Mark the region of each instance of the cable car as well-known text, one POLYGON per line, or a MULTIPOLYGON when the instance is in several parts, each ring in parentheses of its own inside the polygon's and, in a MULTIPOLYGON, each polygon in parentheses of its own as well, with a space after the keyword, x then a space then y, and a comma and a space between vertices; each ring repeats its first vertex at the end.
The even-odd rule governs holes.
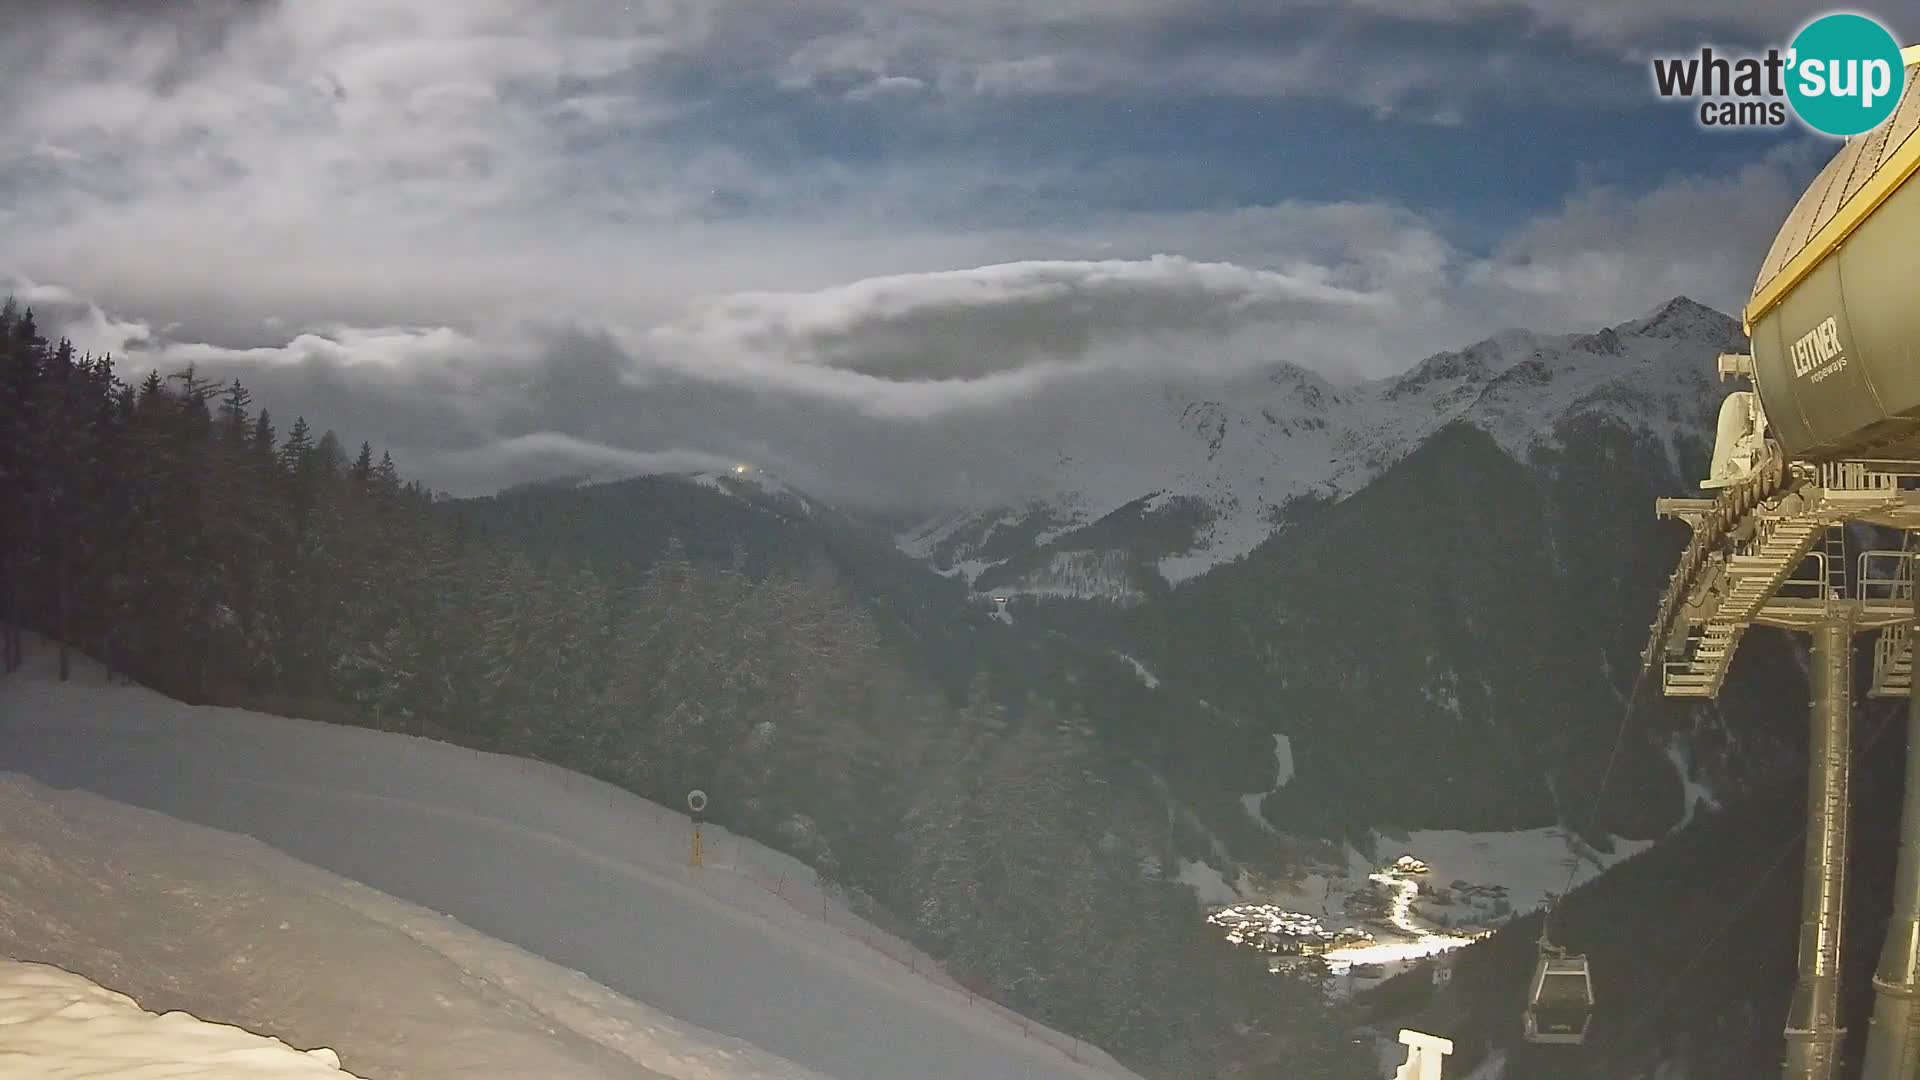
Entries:
POLYGON ((1540 943, 1540 953, 1530 986, 1529 1002, 1524 1017, 1524 1037, 1531 1043, 1553 1045, 1580 1045, 1584 1043, 1592 1015, 1594 1000, 1588 964, 1585 955, 1570 955, 1543 939, 1540 943))

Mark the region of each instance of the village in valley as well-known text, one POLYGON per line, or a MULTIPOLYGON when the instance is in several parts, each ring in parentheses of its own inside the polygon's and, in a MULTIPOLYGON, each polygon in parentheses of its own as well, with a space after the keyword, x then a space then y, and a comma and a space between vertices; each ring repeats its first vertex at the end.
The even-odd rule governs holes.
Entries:
POLYGON ((1453 878, 1440 882, 1429 864, 1410 852, 1365 876, 1311 876, 1287 896, 1266 902, 1243 902, 1220 907, 1209 913, 1208 923, 1223 930, 1229 942, 1267 954, 1269 969, 1277 972, 1299 965, 1325 964, 1338 994, 1353 994, 1433 959, 1434 980, 1444 982, 1448 973, 1443 956, 1488 934, 1515 913, 1507 885, 1453 878))

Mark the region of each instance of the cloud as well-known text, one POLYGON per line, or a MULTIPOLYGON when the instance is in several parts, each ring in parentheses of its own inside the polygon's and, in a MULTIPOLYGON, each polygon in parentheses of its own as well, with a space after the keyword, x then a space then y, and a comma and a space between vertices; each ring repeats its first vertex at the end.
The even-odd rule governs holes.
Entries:
POLYGON ((1045 248, 1152 247, 1173 236, 1220 253, 1218 260, 1129 254, 1109 259, 1026 260, 950 270, 872 276, 813 289, 712 294, 655 321, 531 318, 509 313, 468 326, 290 326, 273 345, 223 346, 178 339, 63 290, 30 284, 15 291, 47 306, 43 325, 122 343, 123 369, 195 365, 212 378, 242 377, 285 426, 296 409, 349 438, 393 447, 405 468, 462 493, 555 472, 680 471, 748 459, 820 495, 891 505, 930 505, 1008 497, 1034 482, 1060 453, 1125 460, 1152 450, 1140 434, 1164 387, 1198 398, 1284 361, 1347 379, 1384 375, 1508 326, 1571 332, 1627 319, 1680 292, 1735 310, 1764 249, 1816 160, 1784 150, 1725 177, 1681 177, 1641 194, 1589 187, 1479 251, 1448 240, 1443 224, 1393 206, 1299 203, 1177 215, 1120 216, 1030 238, 1045 248))
MULTIPOLYGON (((852 279, 1066 256, 1007 230, 1008 217, 1115 219, 1158 186, 1168 200, 1235 166, 1235 146, 1102 157, 1023 126, 1036 102, 1094 101, 1117 116, 1132 108, 1219 95, 1274 104, 1274 138, 1292 140, 1293 108, 1319 100, 1461 125, 1486 101, 1647 101, 1645 78, 1533 35, 1585 8, 1542 0, 1515 26, 1500 26, 1502 8, 1469 1, 1353 12, 1336 5, 1292 1, 1256 12, 1224 0, 1080 0, 1051 4, 812 0, 746 8, 713 0, 658 0, 621 4, 524 0, 332 0, 316 3, 200 1, 168 5, 90 2, 23 5, 0 44, 0 271, 78 284, 116 309, 166 309, 205 340, 233 344, 273 339, 260 321, 460 324, 478 310, 666 319, 700 294, 817 289, 852 279), (883 131, 899 146, 858 146, 883 131)), ((1170 251, 1209 260, 1209 249, 1176 237, 1131 255, 1170 251)))
MULTIPOLYGON (((1284 360, 1348 379, 1378 376, 1510 324, 1569 330, 1630 316, 1679 291, 1731 307, 1810 162, 1782 153, 1713 177, 1584 186, 1544 213, 1515 212, 1497 229, 1369 189, 1343 198, 1292 198, 1285 183, 1215 196, 1214 174, 1238 168, 1315 172, 1327 141, 1315 102, 1467 126, 1446 138, 1497 140, 1475 120, 1488 105, 1645 106, 1646 80, 1620 58, 1649 44, 1763 32, 1774 11, 1728 4, 1705 24, 1646 2, 1598 7, 1562 0, 1349 5, 1289 1, 1255 10, 1223 0, 1063 0, 1056 3, 810 0, 747 7, 710 0, 544 3, 533 0, 351 0, 153 4, 45 3, 14 14, 0 40, 0 275, 84 349, 114 352, 124 364, 243 378, 285 428, 294 413, 388 447, 431 482, 465 491, 562 465, 643 470, 681 461, 755 460, 822 494, 897 502, 985 499, 1014 491, 1061 452, 1125 453, 1129 418, 1157 383, 1205 388, 1284 360), (1220 99, 1261 110, 1282 154, 1247 167, 1239 135, 1199 142, 1220 99), (1082 107, 1114 129, 1151 114, 1172 125, 1112 150, 1081 141, 1082 107)), ((1382 166, 1417 193, 1427 161, 1397 140, 1382 166)))
POLYGON ((485 489, 575 472, 604 475, 642 475, 720 471, 731 467, 738 460, 690 450, 642 452, 586 441, 559 432, 534 432, 471 448, 455 449, 402 447, 403 457, 410 453, 428 473, 455 487, 485 489))
POLYGON ((1806 143, 1781 148, 1741 169, 1724 175, 1677 177, 1649 192, 1636 194, 1605 186, 1579 190, 1560 211, 1530 221, 1501 240, 1491 257, 1471 268, 1466 284, 1504 311, 1525 312, 1554 326, 1593 320, 1595 313, 1621 313, 1643 309, 1662 298, 1684 293, 1736 315, 1744 306, 1761 261, 1780 225, 1820 163, 1806 143))
POLYGON ((1611 47, 1637 48, 1662 39, 1672 43, 1689 34, 1717 34, 1781 44, 1814 14, 1800 0, 1696 0, 1683 6, 1654 0, 1618 0, 1600 5, 1581 0, 1360 0, 1356 6, 1372 11, 1435 24, 1447 24, 1498 16, 1530 27, 1567 31, 1580 40, 1611 47))
POLYGON ((716 15, 716 39, 776 64, 781 87, 859 98, 883 84, 907 81, 952 100, 1106 95, 1126 99, 1208 95, 1279 101, 1326 101, 1359 104, 1379 114, 1454 123, 1490 101, 1619 106, 1645 103, 1645 80, 1629 69, 1654 51, 1685 51, 1704 43, 1747 45, 1781 42, 1808 18, 1804 5, 1786 0, 1714 0, 1683 6, 1644 0, 1597 4, 1581 0, 1288 0, 1256 6, 1229 0, 1133 0, 1035 5, 994 2, 959 5, 940 0, 896 0, 890 3, 816 1, 789 6, 796 13, 775 41, 798 43, 781 50, 741 23, 767 24, 758 9, 733 19, 716 15))
POLYGON ((1287 274, 1158 254, 1146 260, 1020 262, 951 271, 878 277, 809 293, 741 293, 705 301, 687 318, 651 332, 660 351, 757 357, 759 361, 827 367, 890 378, 971 379, 1052 364, 1072 366, 1100 349, 1135 344, 1159 350, 1190 339, 1221 340, 1254 325, 1285 320, 1347 321, 1367 314, 1383 300, 1301 274, 1287 274))
MULTIPOLYGON (((154 330, 144 322, 117 318, 108 314, 100 305, 64 287, 15 279, 5 291, 21 305, 33 309, 40 326, 52 328, 82 352, 97 355, 122 354, 145 347, 154 340, 154 330)), ((8 284, 0 278, 0 285, 8 284)))
POLYGON ((909 76, 891 75, 881 75, 848 91, 848 97, 855 100, 869 101, 893 97, 909 97, 916 96, 928 88, 928 84, 923 80, 909 76))

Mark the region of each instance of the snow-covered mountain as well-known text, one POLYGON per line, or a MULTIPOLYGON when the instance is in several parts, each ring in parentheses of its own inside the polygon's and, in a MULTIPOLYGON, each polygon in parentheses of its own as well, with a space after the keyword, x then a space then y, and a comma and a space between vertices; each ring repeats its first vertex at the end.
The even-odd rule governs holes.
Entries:
POLYGON ((636 472, 599 476, 583 473, 556 475, 509 485, 495 493, 496 497, 515 497, 551 495, 644 478, 691 484, 750 504, 808 515, 815 513, 816 504, 805 495, 762 467, 748 462, 737 462, 730 467, 676 472, 636 472))
POLYGON ((815 509, 813 503, 804 495, 761 467, 746 463, 738 463, 729 469, 683 474, 681 478, 703 487, 749 501, 762 501, 811 515, 815 509))
POLYGON ((1161 449, 1147 469, 1063 452, 1049 478, 1015 505, 953 511, 897 536, 901 549, 994 592, 1136 600, 1243 556, 1283 525, 1292 511, 1351 496, 1446 426, 1462 421, 1485 430, 1509 453, 1523 461, 1567 419, 1586 413, 1606 413, 1670 446, 1676 431, 1692 432, 1700 398, 1712 391, 1713 358, 1742 340, 1734 319, 1680 296, 1639 318, 1595 333, 1554 335, 1511 329, 1460 351, 1436 353, 1399 376, 1344 388, 1286 362, 1196 399, 1188 387, 1156 386, 1150 420, 1139 435, 1161 449))

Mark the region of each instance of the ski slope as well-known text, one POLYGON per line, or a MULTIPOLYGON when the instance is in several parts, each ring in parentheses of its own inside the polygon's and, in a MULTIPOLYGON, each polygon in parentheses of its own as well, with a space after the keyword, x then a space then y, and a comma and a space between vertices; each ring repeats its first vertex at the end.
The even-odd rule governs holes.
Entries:
MULTIPOLYGON (((265 879, 323 868, 336 890, 309 883, 337 909, 406 901, 452 917, 375 918, 418 942, 519 1003, 505 1010, 541 1028, 578 1035, 582 1067, 625 1059, 625 1075, 709 1078, 825 1075, 838 1080, 1044 1080, 1132 1075, 1093 1048, 985 1006, 896 958, 912 953, 811 890, 812 872, 791 859, 708 825, 706 868, 687 867, 688 819, 633 795, 557 768, 388 733, 178 703, 140 687, 104 684, 96 664, 81 661, 72 684, 53 680, 49 656, 35 655, 25 670, 0 679, 0 773, 22 773, 57 788, 77 787, 186 821, 251 836, 287 855, 265 879), (760 1052, 769 1064, 728 1072, 698 1045, 679 1069, 657 1049, 648 1060, 595 1038, 625 1024, 633 1042, 673 1021, 674 1033, 691 1044, 710 1032, 729 1054, 760 1052), (553 965, 587 976, 557 991, 550 985, 553 965), (518 948, 507 951, 477 935, 435 941, 465 927, 518 948), (622 994, 650 1017, 618 1016, 622 994), (780 1073, 780 1058, 802 1069, 780 1073)), ((123 975, 142 970, 161 989, 175 953, 195 946, 167 940, 133 945, 145 930, 134 907, 117 906, 120 940, 95 942, 123 975)), ((53 927, 16 931, 57 953, 63 934, 58 910, 36 913, 53 927)), ((345 1067, 359 1071, 355 1040, 313 1030, 302 1038, 338 1049, 345 1067)), ((99 981, 131 993, 149 1008, 169 1007, 103 974, 99 981)), ((172 859, 185 842, 157 839, 146 845, 172 859)), ((244 884, 213 896, 222 904, 250 896, 244 884)), ((514 1068, 480 1074, 595 1075, 514 1068)), ((295 1016, 296 1000, 259 1009, 295 1016)), ((22 924, 0 907, 0 931, 22 924)), ((329 976, 356 980, 350 963, 329 976)), ((385 1071, 385 1076, 458 1074, 385 1071)), ((319 996, 351 996, 323 985, 319 996)), ((40 862, 65 858, 55 847, 40 862)), ((418 1024, 407 1039, 427 1038, 418 1024)))
POLYGON ((235 1027, 208 1023, 180 1012, 159 1015, 144 1011, 131 999, 64 970, 46 965, 0 961, 0 1076, 33 1076, 41 1080, 88 1080, 106 1076, 119 1080, 171 1080, 185 1076, 214 1080, 359 1080, 339 1070, 336 1055, 325 1047, 305 1052, 235 1027))
MULTIPOLYGON (((58 965, 172 1016, 178 1010, 299 1046, 335 1048, 351 1070, 367 1077, 537 1076, 551 1080, 822 1080, 821 1076, 744 1044, 674 1020, 514 947, 493 941, 447 918, 301 863, 250 838, 190 824, 81 791, 57 791, 16 774, 0 773, 0 815, 7 842, 0 846, 0 956, 58 965)), ((0 1026, 0 1076, 43 1076, 71 1059, 72 1041, 88 1032, 0 1026), (31 1068, 10 1072, 5 1058, 30 1053, 31 1068)), ((142 1038, 128 1051, 156 1067, 171 1052, 176 1066, 208 1064, 188 1041, 142 1038)), ((166 1033, 118 1011, 102 1025, 122 1035, 166 1033)))

